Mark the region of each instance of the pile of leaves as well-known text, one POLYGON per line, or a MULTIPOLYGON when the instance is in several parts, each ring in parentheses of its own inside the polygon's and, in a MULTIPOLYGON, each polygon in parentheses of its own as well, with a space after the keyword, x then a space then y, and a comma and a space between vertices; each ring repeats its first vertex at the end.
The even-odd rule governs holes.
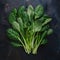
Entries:
POLYGON ((11 40, 10 44, 11 44, 15 47, 20 47, 20 46, 24 48, 25 52, 29 54, 32 53, 32 54, 36 54, 39 47, 40 46, 47 43, 47 38, 46 37, 51 34, 53 30, 50 28, 49 23, 52 19, 48 16, 49 15, 44 14, 44 10, 43 6, 39 5, 35 7, 37 8, 33 8, 32 5, 29 5, 26 9, 24 6, 20 6, 18 9, 14 8, 9 15, 8 20, 11 26, 11 28, 7 29, 7 34, 8 36, 11 40))

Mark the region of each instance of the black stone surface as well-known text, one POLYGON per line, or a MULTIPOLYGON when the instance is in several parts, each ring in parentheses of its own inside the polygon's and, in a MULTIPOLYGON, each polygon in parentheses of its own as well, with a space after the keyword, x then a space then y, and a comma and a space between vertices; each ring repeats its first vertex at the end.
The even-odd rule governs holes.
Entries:
POLYGON ((0 60, 60 60, 60 1, 58 0, 0 0, 0 60), (6 35, 6 29, 9 28, 9 24, 7 18, 8 15, 12 8, 13 9, 15 6, 17 8, 22 5, 27 6, 30 4, 34 6, 34 7, 39 4, 42 4, 43 5, 45 9, 45 13, 46 13, 53 18, 52 22, 50 24, 52 28, 54 31, 52 35, 48 37, 48 44, 39 48, 38 53, 39 54, 32 56, 34 55, 27 55, 22 48, 17 48, 17 49, 12 47, 9 45, 9 41, 7 40, 9 40, 6 35))

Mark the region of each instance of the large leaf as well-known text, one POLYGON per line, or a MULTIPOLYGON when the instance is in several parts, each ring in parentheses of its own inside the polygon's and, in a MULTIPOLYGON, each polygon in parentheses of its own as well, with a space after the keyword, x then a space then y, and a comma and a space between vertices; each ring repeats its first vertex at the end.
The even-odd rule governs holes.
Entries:
POLYGON ((10 39, 18 40, 19 36, 19 34, 14 30, 10 28, 10 29, 7 30, 7 34, 10 39))
POLYGON ((43 15, 44 11, 43 7, 40 5, 38 5, 35 9, 35 19, 41 17, 43 15))

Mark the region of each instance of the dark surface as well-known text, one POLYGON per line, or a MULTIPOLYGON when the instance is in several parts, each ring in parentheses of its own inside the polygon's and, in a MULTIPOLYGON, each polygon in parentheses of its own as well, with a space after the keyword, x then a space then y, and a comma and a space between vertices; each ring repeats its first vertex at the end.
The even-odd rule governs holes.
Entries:
POLYGON ((0 0, 0 60, 60 60, 60 1, 58 0, 27 0, 29 1, 23 0, 0 0), (22 5, 27 6, 30 4, 34 6, 34 7, 39 4, 42 4, 44 6, 45 10, 46 13, 53 18, 52 22, 50 23, 52 24, 50 24, 54 31, 54 33, 50 36, 48 38, 48 44, 44 46, 39 48, 38 53, 39 54, 32 56, 34 55, 27 55, 22 48, 20 48, 16 49, 12 47, 9 45, 9 41, 7 40, 9 40, 6 35, 6 29, 9 28, 9 25, 7 21, 7 17, 12 8, 16 7, 16 8, 22 5))

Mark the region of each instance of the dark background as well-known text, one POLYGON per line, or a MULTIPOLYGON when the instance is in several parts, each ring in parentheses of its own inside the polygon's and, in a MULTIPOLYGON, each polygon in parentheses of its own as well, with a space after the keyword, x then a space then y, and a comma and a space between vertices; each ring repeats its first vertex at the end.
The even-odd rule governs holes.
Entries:
POLYGON ((0 60, 60 60, 60 1, 58 0, 0 0, 0 60), (53 18, 53 19, 50 25, 51 25, 51 26, 54 31, 52 35, 48 37, 48 44, 44 45, 46 46, 41 46, 38 51, 38 54, 33 56, 34 55, 29 55, 25 54, 24 50, 21 48, 14 48, 9 45, 9 41, 7 40, 9 40, 6 35, 6 31, 8 27, 9 29, 9 24, 7 20, 7 17, 12 8, 16 7, 17 8, 22 5, 27 6, 30 4, 34 6, 34 7, 39 4, 42 4, 44 6, 45 12, 46 13, 53 18))

